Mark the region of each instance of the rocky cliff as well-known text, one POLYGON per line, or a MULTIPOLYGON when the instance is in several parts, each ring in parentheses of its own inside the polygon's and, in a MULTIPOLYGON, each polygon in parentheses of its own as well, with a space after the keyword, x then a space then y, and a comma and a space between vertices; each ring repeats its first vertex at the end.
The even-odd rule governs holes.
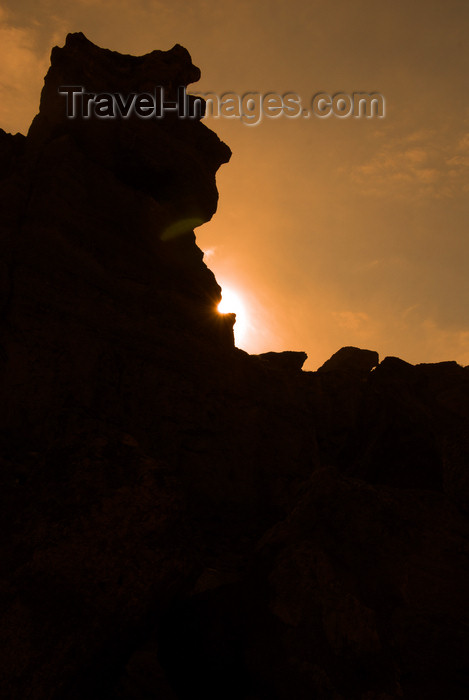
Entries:
POLYGON ((193 229, 214 215, 217 203, 215 171, 230 158, 230 150, 198 119, 181 119, 175 112, 162 119, 68 119, 59 86, 84 86, 89 93, 144 93, 162 85, 167 101, 200 76, 183 47, 136 57, 99 49, 80 34, 72 34, 63 48, 54 48, 37 115, 26 137, 0 133, 0 406, 2 554, 0 631, 2 697, 18 700, 141 700, 203 697, 215 700, 361 700, 466 698, 469 690, 469 531, 469 370, 452 362, 414 366, 358 348, 342 348, 316 372, 303 372, 304 353, 278 353, 250 356, 233 346, 233 317, 216 313, 221 290, 196 244, 193 229))

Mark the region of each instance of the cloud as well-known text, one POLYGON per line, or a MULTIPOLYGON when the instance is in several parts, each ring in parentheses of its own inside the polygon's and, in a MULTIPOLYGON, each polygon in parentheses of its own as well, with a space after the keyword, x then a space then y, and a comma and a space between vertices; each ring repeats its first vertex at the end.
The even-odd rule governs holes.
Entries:
POLYGON ((436 323, 433 319, 429 318, 421 322, 415 332, 419 334, 420 338, 419 355, 419 362, 431 362, 444 361, 449 359, 455 360, 460 364, 464 366, 469 365, 469 329, 451 329, 443 328, 436 323), (447 348, 451 348, 451 353, 449 357, 447 348))
POLYGON ((370 318, 368 314, 364 312, 341 311, 331 313, 339 326, 348 330, 355 332, 366 330, 370 322, 370 318))
POLYGON ((16 26, 12 24, 10 16, 5 9, 0 8, 0 125, 4 130, 14 132, 19 131, 26 132, 36 111, 43 82, 43 78, 47 70, 49 59, 49 55, 37 49, 37 28, 16 26))
POLYGON ((391 136, 367 163, 362 163, 349 169, 351 182, 360 187, 361 192, 368 195, 421 201, 429 197, 438 199, 451 198, 461 195, 466 189, 469 172, 469 133, 460 132, 456 134, 440 131, 426 129, 409 133, 403 136, 391 136))

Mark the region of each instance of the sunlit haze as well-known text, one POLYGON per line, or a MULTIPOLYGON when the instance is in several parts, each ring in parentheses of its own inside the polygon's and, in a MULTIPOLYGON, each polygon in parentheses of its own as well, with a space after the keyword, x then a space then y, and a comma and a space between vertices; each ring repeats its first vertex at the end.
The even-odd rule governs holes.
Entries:
POLYGON ((247 338, 249 331, 254 332, 254 329, 250 325, 248 311, 241 295, 223 284, 222 299, 218 306, 218 310, 220 314, 232 313, 236 313, 236 321, 234 329, 236 346, 241 347, 247 338))
POLYGON ((387 99, 384 119, 301 119, 271 118, 251 127, 237 119, 209 118, 204 121, 233 149, 232 160, 218 171, 219 207, 212 221, 196 229, 197 241, 222 287, 225 279, 243 302, 227 310, 237 313, 236 343, 250 352, 304 350, 310 356, 306 367, 313 370, 343 345, 357 345, 415 363, 453 359, 469 365, 468 275, 469 239, 467 232, 469 197, 469 105, 467 79, 469 72, 469 4, 464 0, 394 0, 256 0, 195 0, 189 3, 178 0, 77 0, 71 4, 52 0, 4 1, 0 10, 0 126, 8 131, 25 133, 36 111, 52 45, 63 45, 67 31, 81 31, 98 45, 125 53, 139 54, 183 44, 202 71, 201 81, 188 89, 193 92, 298 93, 306 101, 317 92, 379 91, 387 99))

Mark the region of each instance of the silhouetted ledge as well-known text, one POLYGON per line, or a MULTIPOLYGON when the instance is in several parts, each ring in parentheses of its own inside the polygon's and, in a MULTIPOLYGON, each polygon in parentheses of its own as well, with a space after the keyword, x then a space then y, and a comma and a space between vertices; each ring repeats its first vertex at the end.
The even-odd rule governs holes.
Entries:
POLYGON ((216 313, 221 290, 195 242, 194 228, 213 216, 218 202, 214 173, 230 158, 229 148, 199 120, 68 120, 60 85, 83 85, 89 92, 145 92, 160 84, 169 96, 200 77, 187 51, 180 46, 134 58, 102 49, 75 33, 53 52, 37 115, 27 137, 0 132, 0 343, 1 643, 2 698, 14 700, 171 700, 201 696, 208 700, 364 700, 466 698, 469 651, 468 568, 469 457, 469 373, 454 362, 414 365, 359 348, 342 348, 316 372, 301 371, 306 353, 289 351, 252 356, 234 347, 233 316, 216 313))
POLYGON ((379 356, 377 352, 357 348, 349 346, 342 348, 338 351, 318 369, 318 372, 341 371, 357 373, 362 374, 366 374, 378 365, 379 361, 379 356))
POLYGON ((268 363, 272 367, 287 371, 299 371, 302 369, 303 365, 307 359, 307 355, 305 352, 286 351, 282 352, 268 352, 260 354, 259 356, 263 361, 268 363))

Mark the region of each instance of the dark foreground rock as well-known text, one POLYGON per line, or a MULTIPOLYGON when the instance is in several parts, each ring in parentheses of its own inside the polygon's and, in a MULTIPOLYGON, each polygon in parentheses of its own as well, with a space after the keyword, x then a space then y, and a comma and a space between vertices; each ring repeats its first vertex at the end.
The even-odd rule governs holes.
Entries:
POLYGON ((250 356, 234 347, 231 316, 216 313, 221 291, 195 242, 193 228, 212 217, 217 205, 215 170, 230 157, 229 149, 197 119, 67 120, 59 85, 83 85, 89 92, 146 92, 162 84, 169 99, 200 76, 183 47, 134 58, 99 49, 79 34, 69 36, 64 49, 54 48, 38 114, 27 137, 0 132, 0 269, 1 623, 1 694, 13 700, 80 700, 91 697, 113 700, 183 699, 358 700, 466 698, 469 690, 469 537, 469 370, 451 362, 417 366, 356 348, 342 348, 317 372, 303 372, 304 353, 285 352, 250 356))

